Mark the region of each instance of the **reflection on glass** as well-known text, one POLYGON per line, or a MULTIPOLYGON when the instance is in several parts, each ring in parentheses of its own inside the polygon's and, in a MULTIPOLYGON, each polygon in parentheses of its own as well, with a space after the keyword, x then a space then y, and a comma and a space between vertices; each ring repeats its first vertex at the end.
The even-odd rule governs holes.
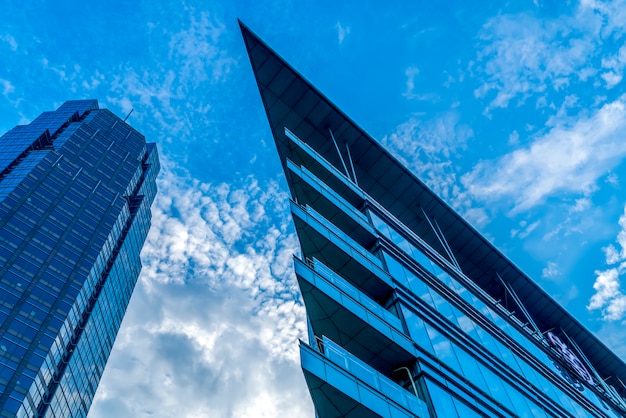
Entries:
MULTIPOLYGON (((397 404, 402 406, 420 417, 429 417, 428 410, 425 402, 417 397, 371 367, 366 363, 359 359, 331 340, 324 336, 323 340, 324 354, 332 361, 351 373, 356 377, 378 391, 397 404)), ((367 396, 367 393, 362 393, 361 396, 367 396)))
MULTIPOLYGON (((527 378, 531 384, 536 385, 545 393, 550 393, 553 399, 560 399, 562 406, 576 416, 585 413, 583 407, 561 389, 547 381, 538 370, 516 355, 497 338, 491 335, 484 325, 476 323, 453 306, 441 295, 436 292, 392 256, 383 251, 382 253, 391 275, 411 289, 413 293, 446 317, 451 322, 518 373, 527 378)), ((416 261, 426 270, 442 281, 453 291, 462 297, 466 302, 530 353, 540 362, 560 375, 558 368, 548 354, 537 346, 538 342, 532 335, 523 333, 514 327, 505 320, 497 309, 486 304, 447 273, 417 248, 409 243, 405 238, 373 213, 370 213, 374 227, 416 261)), ((621 416, 615 410, 607 408, 595 393, 589 390, 582 390, 582 395, 603 411, 607 411, 613 416, 621 416)))

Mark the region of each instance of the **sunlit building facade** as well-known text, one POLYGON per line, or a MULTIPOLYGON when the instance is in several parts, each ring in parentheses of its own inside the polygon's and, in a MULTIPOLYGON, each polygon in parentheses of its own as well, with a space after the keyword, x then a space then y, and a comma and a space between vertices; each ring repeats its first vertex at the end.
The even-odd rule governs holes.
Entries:
POLYGON ((291 210, 301 248, 301 255, 295 258, 295 271, 307 312, 309 341, 300 343, 302 366, 318 417, 468 418, 473 417, 621 417, 626 414, 625 390, 626 364, 611 351, 386 150, 359 127, 242 24, 244 40, 291 194, 291 210))
POLYGON ((0 138, 0 417, 85 417, 88 412, 141 268, 139 254, 150 226, 150 207, 156 192, 155 178, 159 170, 159 160, 155 144, 146 142, 142 135, 108 110, 100 109, 96 100, 68 101, 55 111, 45 112, 27 125, 15 127, 0 138))

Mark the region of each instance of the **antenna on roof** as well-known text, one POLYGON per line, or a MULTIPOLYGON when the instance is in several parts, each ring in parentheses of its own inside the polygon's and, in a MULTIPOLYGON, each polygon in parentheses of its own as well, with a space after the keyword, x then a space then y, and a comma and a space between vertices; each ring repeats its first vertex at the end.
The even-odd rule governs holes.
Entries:
POLYGON ((124 120, 125 123, 127 120, 133 112, 134 110, 134 108, 131 108, 130 112, 127 115, 124 120))
POLYGON ((347 167, 345 163, 342 155, 339 149, 338 145, 336 141, 333 133, 329 126, 328 129, 332 140, 341 162, 345 172, 347 178, 350 179, 349 173, 347 167))

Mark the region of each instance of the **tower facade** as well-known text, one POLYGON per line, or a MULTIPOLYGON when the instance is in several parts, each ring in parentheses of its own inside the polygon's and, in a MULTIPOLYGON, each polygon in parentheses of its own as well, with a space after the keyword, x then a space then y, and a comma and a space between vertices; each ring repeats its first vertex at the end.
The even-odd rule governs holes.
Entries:
POLYGON ((139 254, 150 226, 150 207, 156 193, 155 179, 160 167, 155 144, 146 142, 142 135, 108 110, 100 109, 96 100, 68 101, 55 111, 43 113, 28 125, 16 127, 0 137, 0 417, 86 417, 141 268, 139 254))
POLYGON ((294 259, 295 272, 306 308, 309 331, 309 342, 300 342, 302 366, 318 417, 446 417, 621 417, 626 415, 626 364, 406 168, 242 24, 243 37, 291 194, 291 211, 301 247, 301 256, 294 259))

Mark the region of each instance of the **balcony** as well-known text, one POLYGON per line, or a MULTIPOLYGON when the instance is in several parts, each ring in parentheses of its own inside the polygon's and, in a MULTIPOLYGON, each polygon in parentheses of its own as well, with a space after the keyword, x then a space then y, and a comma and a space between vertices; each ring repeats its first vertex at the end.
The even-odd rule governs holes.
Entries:
POLYGON ((305 167, 318 178, 355 207, 359 207, 365 200, 365 195, 361 189, 350 179, 342 172, 337 169, 334 165, 330 163, 310 146, 301 140, 288 129, 285 127, 285 135, 291 148, 291 157, 296 164, 305 167))
POLYGON ((353 205, 304 167, 297 166, 287 159, 287 168, 293 192, 297 201, 301 205, 307 205, 312 207, 325 218, 366 248, 371 247, 376 241, 377 234, 366 215, 356 209, 353 205))
POLYGON ((300 342, 301 362, 307 384, 316 406, 317 413, 320 418, 333 418, 337 417, 358 418, 383 417, 404 418, 414 417, 425 418, 430 417, 426 403, 413 394, 378 372, 329 339, 324 337, 318 345, 321 351, 315 351, 312 347, 300 342))
POLYGON ((324 335, 339 343, 348 350, 375 369, 387 375, 392 375, 393 371, 399 367, 414 363, 417 356, 417 350, 411 340, 404 334, 400 320, 354 287, 344 290, 351 285, 344 281, 342 287, 332 283, 343 279, 336 277, 329 277, 327 272, 320 269, 316 270, 297 259, 295 265, 296 274, 313 331, 318 336, 324 335))
POLYGON ((319 214, 310 207, 303 207, 292 201, 291 207, 292 215, 303 253, 304 258, 317 259, 333 270, 339 272, 345 278, 374 300, 386 298, 393 290, 391 279, 385 271, 381 260, 365 249, 358 243, 319 214))

